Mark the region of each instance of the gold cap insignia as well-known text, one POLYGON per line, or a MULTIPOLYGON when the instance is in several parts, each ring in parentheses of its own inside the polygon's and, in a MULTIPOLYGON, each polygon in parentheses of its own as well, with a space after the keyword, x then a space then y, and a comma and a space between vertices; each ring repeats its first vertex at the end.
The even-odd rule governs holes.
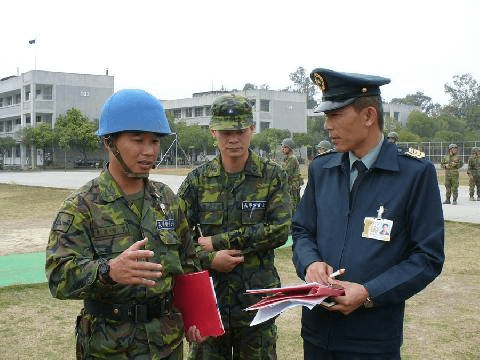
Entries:
POLYGON ((364 86, 361 90, 362 93, 366 93, 367 92, 367 88, 365 87, 364 86))
POLYGON ((314 75, 314 79, 315 83, 320 89, 320 90, 325 91, 326 89, 326 84, 323 78, 319 73, 315 73, 314 75))

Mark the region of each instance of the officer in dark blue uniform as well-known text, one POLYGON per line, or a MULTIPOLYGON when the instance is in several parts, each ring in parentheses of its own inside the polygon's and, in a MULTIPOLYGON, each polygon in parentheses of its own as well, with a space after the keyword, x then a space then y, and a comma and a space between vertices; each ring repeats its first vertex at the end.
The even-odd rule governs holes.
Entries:
POLYGON ((399 153, 395 145, 384 139, 382 104, 379 87, 390 82, 387 78, 359 74, 341 73, 326 69, 316 68, 309 76, 323 92, 322 102, 315 111, 326 113, 325 128, 328 132, 336 150, 316 157, 309 166, 307 187, 293 219, 293 260, 298 276, 308 282, 337 283, 344 286, 346 295, 334 298, 337 304, 329 308, 317 306, 310 310, 304 307, 302 315, 302 334, 306 360, 331 359, 400 359, 405 300, 422 290, 441 272, 444 260, 444 225, 441 201, 435 168, 420 152, 399 153), (333 271, 344 268, 346 272, 335 280, 331 277, 333 271))

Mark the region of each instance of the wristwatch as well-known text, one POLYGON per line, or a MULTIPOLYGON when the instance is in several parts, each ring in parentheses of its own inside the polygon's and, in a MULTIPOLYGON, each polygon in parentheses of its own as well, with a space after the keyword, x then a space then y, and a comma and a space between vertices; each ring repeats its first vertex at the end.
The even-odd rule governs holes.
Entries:
POLYGON ((109 273, 110 271, 110 266, 108 263, 108 259, 104 258, 100 258, 99 261, 99 273, 101 277, 100 280, 109 285, 114 285, 118 283, 112 279, 109 273))
POLYGON ((368 296, 365 301, 363 305, 366 308, 372 308, 374 307, 374 303, 371 297, 369 296, 368 296))

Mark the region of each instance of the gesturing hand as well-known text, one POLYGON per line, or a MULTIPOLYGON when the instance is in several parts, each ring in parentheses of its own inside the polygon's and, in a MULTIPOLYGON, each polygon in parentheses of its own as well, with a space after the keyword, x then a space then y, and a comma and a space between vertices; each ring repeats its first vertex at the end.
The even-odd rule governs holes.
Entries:
POLYGON ((162 276, 162 265, 147 261, 154 255, 153 251, 141 249, 146 245, 148 239, 146 238, 135 243, 115 258, 109 261, 110 269, 110 277, 115 281, 122 284, 135 285, 154 286, 156 282, 152 280, 162 276))

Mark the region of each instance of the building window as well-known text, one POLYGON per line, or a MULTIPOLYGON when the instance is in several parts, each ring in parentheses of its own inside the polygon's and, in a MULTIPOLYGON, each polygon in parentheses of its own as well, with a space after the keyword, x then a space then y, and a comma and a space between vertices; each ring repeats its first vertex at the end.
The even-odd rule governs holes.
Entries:
POLYGON ((195 117, 199 117, 203 116, 203 107, 195 107, 195 117))
POLYGON ((37 86, 36 93, 36 99, 40 99, 41 95, 41 89, 38 87, 37 86))
POLYGON ((260 100, 260 111, 269 112, 269 100, 260 100))
POLYGON ((7 98, 6 96, 6 106, 8 106, 12 105, 13 101, 13 97, 12 96, 8 96, 7 98))
POLYGON ((25 122, 26 124, 30 124, 31 122, 31 117, 30 115, 26 115, 25 118, 25 122))
POLYGON ((21 102, 21 94, 16 94, 15 97, 15 104, 20 104, 21 102))
POLYGON ((26 85, 24 88, 25 95, 25 99, 26 101, 30 100, 31 94, 31 90, 30 85, 26 85))
POLYGON ((400 113, 398 112, 394 112, 394 119, 398 121, 399 119, 399 117, 400 113))
POLYGON ((3 98, 0 98, 0 107, 3 107, 3 98))
POLYGON ((256 106, 256 99, 249 99, 251 103, 252 108, 255 108, 256 106))
POLYGON ((181 117, 181 109, 173 109, 173 117, 176 119, 180 119, 181 117))
POLYGON ((21 125, 21 118, 17 118, 15 121, 15 125, 21 125))
POLYGON ((15 148, 15 157, 21 157, 21 150, 20 145, 16 145, 15 148))
POLYGON ((211 106, 206 106, 205 109, 205 116, 211 116, 211 106))
POLYGON ((6 121, 5 124, 5 132, 12 132, 12 129, 13 125, 11 119, 10 121, 6 121))
POLYGON ((192 108, 186 108, 185 111, 185 115, 187 118, 191 118, 192 116, 193 111, 192 108))
POLYGON ((260 125, 260 132, 266 129, 270 128, 270 123, 268 122, 261 122, 260 125))
POLYGON ((4 130, 4 122, 0 122, 0 132, 2 132, 3 134, 4 130))
POLYGON ((37 115, 36 118, 36 123, 41 123, 42 121, 42 117, 39 115, 37 115))

